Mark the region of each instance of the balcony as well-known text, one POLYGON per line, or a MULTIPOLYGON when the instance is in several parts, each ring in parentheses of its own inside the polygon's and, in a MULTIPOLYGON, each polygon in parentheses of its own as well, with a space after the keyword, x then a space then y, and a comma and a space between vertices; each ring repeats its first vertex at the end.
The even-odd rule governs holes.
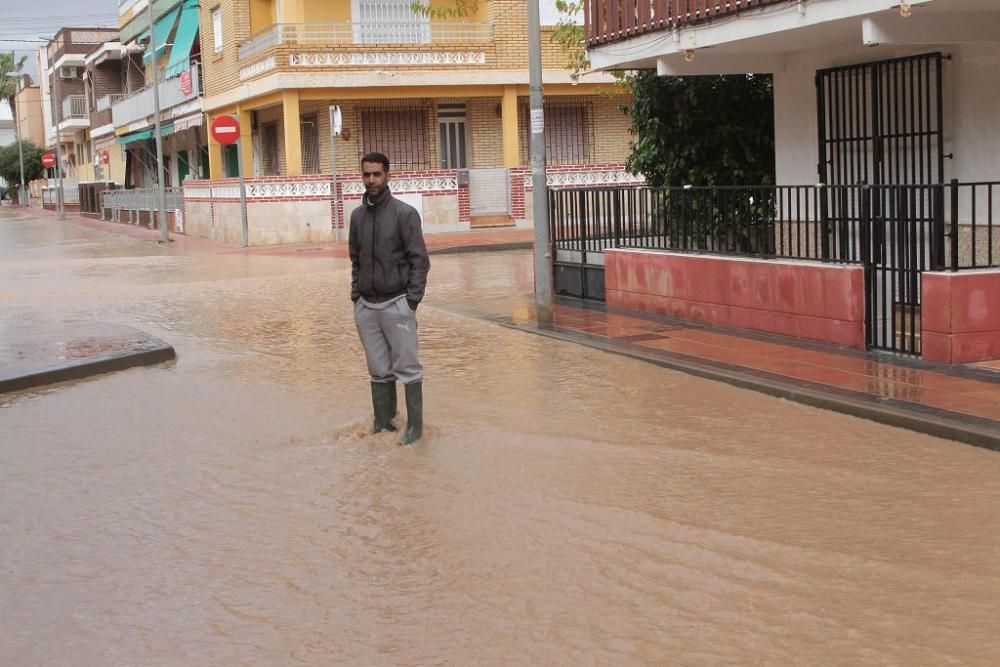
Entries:
POLYGON ((60 30, 52 41, 47 45, 47 56, 50 66, 55 65, 65 55, 77 55, 82 64, 83 56, 89 53, 98 45, 108 41, 118 40, 118 30, 97 28, 89 29, 80 29, 75 28, 60 30))
POLYGON ((116 104, 124 99, 127 96, 123 94, 115 94, 113 95, 107 95, 98 99, 96 103, 96 111, 110 110, 115 103, 116 104))
POLYGON ((121 94, 102 96, 97 100, 95 108, 91 111, 90 122, 92 133, 113 124, 112 106, 124 99, 125 95, 121 94))
POLYGON ((633 0, 626 2, 619 0, 586 0, 584 11, 586 46, 590 48, 605 44, 621 42, 646 33, 676 30, 687 26, 735 16, 741 12, 778 4, 788 4, 788 0, 633 0))
POLYGON ((318 23, 276 24, 255 34, 239 47, 239 59, 245 61, 273 51, 280 46, 302 47, 324 53, 329 47, 433 45, 458 46, 472 44, 487 44, 493 40, 493 24, 470 22, 370 23, 341 22, 337 23, 318 23))
MULTIPOLYGON (((146 119, 154 113, 154 95, 152 85, 125 97, 112 105, 112 123, 117 128, 141 121, 144 127, 149 124, 146 119)), ((181 75, 159 82, 159 99, 161 111, 166 111, 185 102, 198 98, 200 93, 200 73, 198 64, 194 64, 188 71, 190 76, 181 75)))
POLYGON ((70 95, 63 98, 60 118, 59 129, 81 129, 89 126, 89 112, 85 95, 70 95))

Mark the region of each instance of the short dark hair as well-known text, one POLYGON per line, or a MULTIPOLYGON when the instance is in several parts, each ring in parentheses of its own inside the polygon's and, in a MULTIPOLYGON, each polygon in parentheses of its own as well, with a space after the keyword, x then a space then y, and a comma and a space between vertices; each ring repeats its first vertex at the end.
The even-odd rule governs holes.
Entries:
POLYGON ((369 152, 362 157, 361 162, 362 164, 366 162, 371 163, 381 163, 385 171, 388 172, 390 165, 388 157, 384 154, 379 152, 369 152))

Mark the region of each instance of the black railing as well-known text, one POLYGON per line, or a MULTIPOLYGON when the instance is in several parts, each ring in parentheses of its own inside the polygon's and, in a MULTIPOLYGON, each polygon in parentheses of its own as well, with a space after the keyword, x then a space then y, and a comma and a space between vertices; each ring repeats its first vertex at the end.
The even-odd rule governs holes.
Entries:
POLYGON ((550 190, 550 233, 554 251, 594 254, 611 247, 857 264, 868 261, 878 265, 911 267, 918 270, 957 270, 1000 266, 1000 183, 953 183, 948 184, 881 186, 821 186, 618 187, 550 190))

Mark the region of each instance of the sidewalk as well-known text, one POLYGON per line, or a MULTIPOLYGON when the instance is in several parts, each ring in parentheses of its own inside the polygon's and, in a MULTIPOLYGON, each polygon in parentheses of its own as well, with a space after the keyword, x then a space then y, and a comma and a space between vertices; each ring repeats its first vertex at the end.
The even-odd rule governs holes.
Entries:
POLYGON ((56 323, 50 322, 8 323, 0 327, 0 394, 24 390, 134 367, 161 363, 175 359, 175 352, 172 346, 141 331, 113 323, 84 321, 56 323))
MULTIPOLYGON (((184 252, 315 258, 345 258, 349 256, 346 241, 325 243, 270 246, 258 246, 246 248, 213 240, 171 233, 171 247, 184 252)), ((430 254, 442 254, 488 250, 528 249, 533 245, 533 229, 505 228, 478 229, 464 232, 441 233, 425 235, 425 241, 430 254)), ((160 231, 139 225, 108 222, 67 213, 66 222, 142 240, 156 242, 160 241, 160 231)), ((55 212, 29 208, 30 213, 35 215, 57 217, 55 212)))
POLYGON ((552 326, 539 326, 532 294, 446 305, 447 310, 492 321, 502 325, 573 342, 794 401, 1000 451, 1000 362, 951 367, 925 363, 914 359, 864 353, 775 336, 715 328, 659 316, 608 309, 603 304, 557 299, 552 326))

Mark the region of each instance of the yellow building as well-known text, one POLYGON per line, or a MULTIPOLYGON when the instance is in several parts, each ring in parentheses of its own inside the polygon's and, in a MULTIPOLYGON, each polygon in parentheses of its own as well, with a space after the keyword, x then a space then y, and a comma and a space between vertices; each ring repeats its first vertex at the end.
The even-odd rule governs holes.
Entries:
MULTIPOLYGON (((428 231, 466 229, 477 224, 530 224, 530 210, 525 209, 525 177, 528 170, 528 65, 526 0, 480 0, 475 15, 444 20, 422 16, 411 11, 411 0, 220 0, 200 3, 206 121, 224 114, 238 115, 242 128, 240 149, 208 141, 211 182, 237 175, 238 159, 244 175, 262 180, 250 190, 251 201, 298 191, 298 200, 331 195, 327 183, 336 152, 336 170, 344 181, 336 196, 348 212, 360 200, 359 159, 371 149, 389 154, 396 180, 395 192, 420 204, 428 231), (340 109, 344 129, 332 146, 329 118, 332 105, 340 109), (266 184, 279 178, 286 184, 281 192, 266 184)), ((551 40, 555 14, 552 2, 543 2, 543 60, 546 103, 546 140, 550 172, 579 183, 583 172, 595 183, 620 180, 629 144, 629 118, 617 108, 622 99, 610 75, 585 76, 579 83, 571 77, 562 48, 551 40)), ((323 239, 332 229, 310 223, 310 229, 271 228, 250 242, 264 243, 323 239)), ((206 212, 198 206, 220 198, 204 181, 184 190, 189 225, 206 212)), ((205 235, 223 236, 214 217, 205 235)), ((225 198, 233 193, 220 183, 225 198)))

